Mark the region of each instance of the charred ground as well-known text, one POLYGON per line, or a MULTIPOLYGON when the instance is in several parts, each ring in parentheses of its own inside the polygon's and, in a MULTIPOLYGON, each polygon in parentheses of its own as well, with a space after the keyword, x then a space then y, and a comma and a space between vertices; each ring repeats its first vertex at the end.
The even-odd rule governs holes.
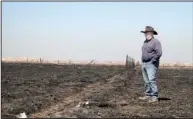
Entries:
POLYGON ((105 117, 193 117, 193 69, 182 68, 172 69, 159 69, 158 76, 158 86, 160 94, 160 101, 155 104, 148 104, 147 102, 139 101, 137 97, 143 95, 143 83, 140 68, 136 68, 136 70, 129 70, 125 71, 123 66, 97 66, 65 65, 31 64, 24 64, 2 63, 1 93, 2 105, 2 117, 12 117, 15 115, 24 111, 31 117, 105 117), (89 101, 89 105, 85 106, 83 105, 76 107, 79 102, 89 101))

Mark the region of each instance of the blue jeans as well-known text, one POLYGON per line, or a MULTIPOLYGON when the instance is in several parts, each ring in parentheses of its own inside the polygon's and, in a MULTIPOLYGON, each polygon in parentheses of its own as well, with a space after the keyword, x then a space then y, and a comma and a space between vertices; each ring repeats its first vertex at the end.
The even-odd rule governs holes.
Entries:
POLYGON ((142 63, 142 72, 144 81, 144 85, 145 95, 153 97, 158 98, 158 90, 156 82, 156 75, 158 67, 157 67, 153 64, 150 62, 146 62, 148 63, 142 63))

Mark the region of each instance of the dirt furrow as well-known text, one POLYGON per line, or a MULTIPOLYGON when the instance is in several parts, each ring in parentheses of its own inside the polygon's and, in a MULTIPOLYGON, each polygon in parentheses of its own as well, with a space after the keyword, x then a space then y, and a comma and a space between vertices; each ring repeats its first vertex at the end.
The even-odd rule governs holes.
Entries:
POLYGON ((108 82, 104 82, 105 80, 107 80, 105 81, 110 80, 119 75, 119 74, 116 75, 111 78, 107 79, 105 79, 103 80, 87 86, 81 91, 78 93, 72 95, 66 98, 61 102, 55 105, 53 105, 47 109, 44 109, 40 112, 32 114, 31 117, 35 118, 46 117, 44 118, 48 117, 52 117, 55 114, 62 113, 64 116, 64 114, 68 115, 67 114, 70 110, 68 109, 71 109, 75 107, 77 107, 75 106, 79 104, 78 103, 82 101, 81 99, 86 96, 93 92, 93 90, 101 90, 99 89, 95 89, 98 87, 109 88, 108 82))

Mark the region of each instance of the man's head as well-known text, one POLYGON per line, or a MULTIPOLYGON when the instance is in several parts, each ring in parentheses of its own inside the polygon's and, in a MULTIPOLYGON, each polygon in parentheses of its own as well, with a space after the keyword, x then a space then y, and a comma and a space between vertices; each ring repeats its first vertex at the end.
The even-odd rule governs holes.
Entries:
POLYGON ((153 32, 148 32, 144 33, 145 37, 147 40, 151 40, 152 39, 154 35, 153 32))
POLYGON ((150 26, 146 26, 145 31, 140 31, 145 34, 146 39, 149 40, 153 38, 153 36, 158 34, 154 29, 154 28, 150 26))

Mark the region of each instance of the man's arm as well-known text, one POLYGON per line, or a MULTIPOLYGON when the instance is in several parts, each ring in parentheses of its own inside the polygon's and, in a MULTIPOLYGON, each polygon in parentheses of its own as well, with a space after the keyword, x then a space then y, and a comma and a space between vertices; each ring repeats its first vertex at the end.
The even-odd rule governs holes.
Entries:
POLYGON ((155 49, 154 47, 155 53, 155 54, 153 58, 152 57, 152 62, 156 62, 162 55, 162 49, 160 41, 157 40, 155 44, 155 49))

